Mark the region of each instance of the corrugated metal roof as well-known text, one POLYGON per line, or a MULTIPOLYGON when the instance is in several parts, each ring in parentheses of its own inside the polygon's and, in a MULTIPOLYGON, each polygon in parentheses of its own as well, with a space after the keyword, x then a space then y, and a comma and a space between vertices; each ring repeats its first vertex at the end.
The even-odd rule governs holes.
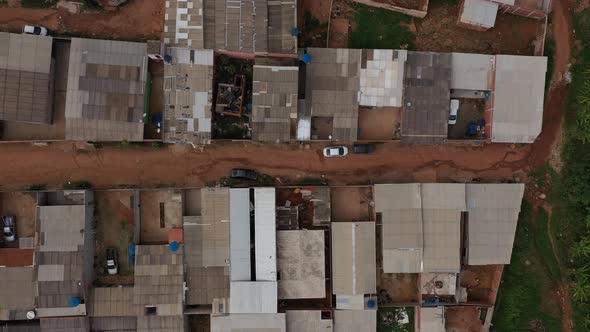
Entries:
POLYGON ((324 298, 326 293, 325 284, 325 257, 324 234, 324 230, 286 230, 288 231, 277 231, 277 267, 280 274, 280 279, 278 283, 278 299, 324 298))
POLYGON ((452 70, 451 89, 478 90, 491 90, 494 70, 494 65, 495 57, 492 55, 472 54, 462 53, 451 53, 452 59, 452 70))
POLYGON ((402 113, 401 140, 406 143, 421 144, 437 144, 442 143, 447 139, 448 121, 448 116, 450 108, 451 58, 451 54, 444 53, 408 52, 405 68, 404 91, 404 102, 402 113))
POLYGON ((37 286, 38 292, 36 302, 38 308, 62 308, 70 306, 69 301, 72 296, 82 296, 79 284, 84 278, 83 273, 84 255, 82 251, 77 251, 73 252, 36 252, 36 258, 38 267, 37 286))
POLYGON ((199 50, 176 48, 168 48, 167 52, 173 59, 171 64, 166 63, 164 67, 164 140, 173 143, 207 144, 211 138, 211 110, 213 75, 213 61, 214 57, 213 50, 199 50))
POLYGON ((40 227, 40 242, 39 251, 75 251, 84 246, 84 234, 86 211, 86 205, 63 205, 61 206, 39 206, 37 209, 37 214, 40 227))
MULTIPOLYGON (((347 332, 370 331, 376 331, 377 327, 377 310, 334 310, 334 332, 347 332)), ((425 332, 429 330, 421 330, 425 332)))
POLYGON ((41 36, 25 34, 13 34, 0 32, 0 120, 28 122, 50 124, 52 119, 53 72, 51 55, 52 51, 52 38, 47 36, 41 36))
POLYGON ((188 267, 186 273, 186 282, 188 288, 186 294, 186 304, 193 305, 209 305, 213 303, 215 299, 229 298, 230 294, 230 288, 229 267, 188 267))
POLYGON ((172 315, 170 316, 142 316, 137 318, 137 332, 181 332, 185 331, 184 326, 184 319, 182 315, 172 315))
POLYGON ((499 6, 497 3, 486 0, 464 0, 463 6, 459 20, 462 23, 485 28, 490 28, 494 27, 497 13, 499 6))
POLYGON ((204 48, 203 17, 203 0, 169 0, 165 2, 166 7, 165 16, 164 32, 163 36, 165 44, 170 45, 193 48, 204 48))
POLYGON ((332 223, 331 227, 332 235, 332 263, 333 293, 345 295, 370 294, 375 293, 376 285, 375 230, 375 222, 343 222, 341 223, 332 223))
POLYGON ((251 259, 250 255, 251 251, 250 244, 250 204, 249 195, 250 189, 246 188, 230 189, 230 234, 231 256, 231 281, 251 280, 251 259))
POLYGON ((224 316, 211 316, 211 332, 253 332, 257 331, 272 332, 286 332, 286 322, 284 313, 274 313, 272 314, 232 314, 224 316))
POLYGON ((420 312, 419 316, 420 322, 420 326, 422 331, 435 332, 445 332, 445 320, 444 307, 417 307, 420 312))
POLYGON ((293 0, 291 1, 276 1, 268 0, 268 51, 271 53, 297 53, 297 37, 292 34, 292 29, 297 27, 297 2, 293 0))
POLYGON ((493 101, 494 105, 492 125, 492 142, 509 143, 533 143, 541 131, 543 116, 543 107, 545 87, 545 76, 547 68, 547 57, 496 55, 496 66, 495 85, 493 101))
POLYGON ((255 240, 254 246, 255 248, 255 262, 256 280, 263 281, 277 281, 277 266, 276 259, 277 255, 276 244, 276 209, 275 188, 255 188, 254 191, 255 220, 254 218, 255 240))
POLYGON ((382 215, 382 235, 383 269, 384 273, 422 273, 423 239, 422 208, 421 188, 419 184, 379 184, 374 186, 375 210, 382 215))
POLYGON ((232 314, 236 313, 240 314, 249 313, 276 313, 277 311, 278 300, 277 295, 277 281, 232 281, 230 284, 230 313, 232 314))
POLYGON ((333 324, 332 319, 322 319, 320 310, 286 310, 286 332, 299 332, 303 331, 308 332, 331 332, 333 329, 333 324))
POLYGON ((297 118, 298 74, 298 67, 272 66, 265 66, 255 65, 253 71, 252 114, 251 120, 252 130, 252 137, 254 140, 271 142, 287 142, 291 140, 290 133, 291 120, 297 118))
POLYGON ((103 40, 72 38, 70 49, 65 117, 66 121, 66 140, 120 141, 125 139, 129 141, 139 141, 143 140, 144 91, 147 72, 147 45, 143 43, 103 40))
POLYGON ((143 308, 133 305, 133 297, 134 291, 133 287, 93 287, 90 292, 90 300, 88 304, 88 315, 94 317, 110 317, 135 316, 143 313, 143 308))
POLYGON ((85 332, 90 331, 90 325, 87 317, 60 317, 58 318, 44 318, 40 319, 40 328, 41 332, 85 332))
POLYGON ((467 252, 467 263, 471 265, 510 264, 512 248, 524 189, 524 184, 486 184, 474 185, 468 184, 466 188, 468 217, 467 232, 468 237, 467 252))
POLYGON ((90 327, 92 331, 101 332, 113 331, 114 332, 135 332, 137 328, 137 317, 90 317, 90 327))
POLYGON ((358 114, 360 83, 361 50, 355 49, 308 48, 307 52, 312 56, 312 62, 306 65, 306 106, 302 109, 305 113, 298 116, 325 117, 329 117, 333 119, 331 136, 333 140, 350 141, 356 141, 358 132, 358 114))
POLYGON ((35 288, 34 271, 32 267, 0 267, 0 310, 5 309, 13 310, 14 309, 29 310, 35 307, 34 301, 35 297, 35 288))
POLYGON ((381 107, 401 107, 403 94, 404 65, 407 57, 407 50, 363 50, 360 74, 360 105, 364 106, 381 107))

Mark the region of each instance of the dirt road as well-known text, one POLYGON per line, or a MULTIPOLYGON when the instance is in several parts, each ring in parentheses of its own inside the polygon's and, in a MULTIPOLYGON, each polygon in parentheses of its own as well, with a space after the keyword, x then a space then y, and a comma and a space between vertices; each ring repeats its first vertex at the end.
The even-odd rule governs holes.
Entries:
POLYGON ((22 27, 26 24, 42 25, 59 34, 71 34, 99 38, 133 40, 159 39, 163 30, 164 16, 164 0, 130 0, 128 4, 115 11, 81 14, 72 14, 63 9, 46 9, 12 8, 4 7, 0 8, 0 29, 22 31, 22 27))

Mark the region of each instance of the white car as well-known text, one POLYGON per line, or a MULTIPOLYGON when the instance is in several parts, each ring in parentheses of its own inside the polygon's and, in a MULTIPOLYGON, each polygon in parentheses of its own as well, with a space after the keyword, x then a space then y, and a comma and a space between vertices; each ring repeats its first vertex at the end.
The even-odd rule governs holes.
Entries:
POLYGON ((4 241, 7 242, 13 242, 16 240, 15 231, 15 217, 13 216, 4 216, 0 218, 2 218, 3 230, 4 241))
POLYGON ((109 275, 114 275, 118 274, 118 266, 116 249, 112 248, 107 248, 106 252, 107 254, 107 262, 106 260, 107 266, 107 271, 109 275))
POLYGON ((342 157, 347 155, 348 153, 348 148, 344 146, 335 146, 331 147, 328 147, 324 148, 323 153, 324 157, 342 157))
POLYGON ((25 25, 23 31, 24 33, 36 35, 46 36, 48 35, 48 31, 45 27, 37 26, 25 25))
POLYGON ((457 99, 451 99, 450 104, 450 116, 449 114, 448 124, 454 125, 457 121, 458 112, 459 108, 459 100, 457 99))

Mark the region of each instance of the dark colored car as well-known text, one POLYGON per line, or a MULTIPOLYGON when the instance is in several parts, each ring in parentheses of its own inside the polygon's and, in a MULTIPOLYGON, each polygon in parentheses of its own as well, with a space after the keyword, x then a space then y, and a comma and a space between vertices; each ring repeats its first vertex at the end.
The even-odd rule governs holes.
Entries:
POLYGON ((354 144, 352 148, 354 154, 369 154, 375 151, 375 145, 373 144, 354 144))
POLYGON ((255 170, 247 169, 232 169, 231 172, 231 178, 241 179, 256 180, 257 178, 257 173, 255 170))

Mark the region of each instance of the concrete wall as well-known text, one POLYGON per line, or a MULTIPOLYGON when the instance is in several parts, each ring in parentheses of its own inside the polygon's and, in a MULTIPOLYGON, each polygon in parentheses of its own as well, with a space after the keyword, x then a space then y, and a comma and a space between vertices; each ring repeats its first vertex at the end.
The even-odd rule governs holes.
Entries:
MULTIPOLYGON (((427 12, 425 9, 424 11, 405 8, 397 6, 382 3, 371 0, 352 0, 355 2, 363 4, 370 6, 382 8, 394 11, 400 12, 407 15, 420 18, 424 18, 427 14, 427 12)), ((428 0, 427 0, 425 6, 427 9, 428 5, 428 0)))

